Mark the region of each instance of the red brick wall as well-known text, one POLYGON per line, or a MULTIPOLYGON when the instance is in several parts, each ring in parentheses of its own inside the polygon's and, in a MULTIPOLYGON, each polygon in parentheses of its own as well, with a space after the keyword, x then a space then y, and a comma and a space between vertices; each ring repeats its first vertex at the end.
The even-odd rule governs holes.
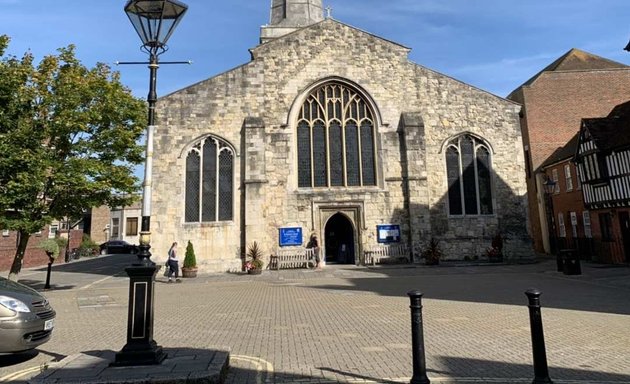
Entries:
POLYGON ((630 69, 613 69, 609 70, 553 72, 546 72, 530 85, 523 87, 512 95, 511 99, 524 105, 521 122, 524 144, 530 148, 532 176, 527 180, 530 230, 536 251, 543 252, 542 238, 535 180, 535 174, 539 167, 556 149, 565 145, 579 130, 582 118, 606 116, 615 106, 630 99, 630 69))
MULTIPOLYGON (((48 238, 48 227, 41 231, 41 235, 32 235, 29 240, 23 263, 22 268, 44 266, 48 264, 48 258, 44 251, 38 248, 39 243, 48 238)), ((9 231, 9 236, 0 236, 0 271, 9 271, 15 256, 17 245, 17 231, 9 231)), ((83 232, 82 230, 72 230, 70 236, 70 249, 78 247, 81 243, 83 232)), ((64 263, 65 250, 61 250, 59 257, 55 261, 55 263, 64 263)), ((66 237, 65 232, 60 232, 62 236, 66 237)))

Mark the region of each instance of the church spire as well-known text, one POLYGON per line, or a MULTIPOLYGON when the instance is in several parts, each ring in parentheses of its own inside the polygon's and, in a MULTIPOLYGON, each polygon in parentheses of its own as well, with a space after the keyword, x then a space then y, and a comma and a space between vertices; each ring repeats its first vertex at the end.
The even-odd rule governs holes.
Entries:
POLYGON ((322 0, 272 0, 271 8, 270 21, 269 25, 261 27, 261 43, 268 41, 294 31, 301 28, 324 20, 322 0))

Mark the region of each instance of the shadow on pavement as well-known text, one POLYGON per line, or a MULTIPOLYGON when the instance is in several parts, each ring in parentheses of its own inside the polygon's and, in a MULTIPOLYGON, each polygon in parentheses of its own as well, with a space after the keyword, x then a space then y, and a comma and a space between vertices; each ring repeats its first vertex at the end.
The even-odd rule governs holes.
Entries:
POLYGON ((39 350, 31 350, 25 352, 13 354, 5 355, 0 355, 0 367, 6 367, 23 363, 28 361, 34 358, 39 354, 39 350))
POLYGON ((358 291, 371 292, 384 296, 407 297, 407 292, 416 289, 424 293, 424 298, 429 299, 512 305, 527 305, 527 299, 524 293, 527 289, 536 288, 542 292, 541 301, 542 308, 553 308, 630 315, 630 306, 627 305, 630 292, 626 289, 600 285, 580 276, 565 277, 554 272, 527 271, 519 272, 519 268, 508 270, 491 267, 466 268, 432 267, 418 272, 397 268, 374 268, 366 271, 380 275, 379 277, 344 277, 352 285, 314 285, 312 289, 322 289, 340 291, 358 291), (387 275, 388 283, 383 285, 383 275, 387 275))
MULTIPOLYGON (((135 255, 130 255, 116 254, 114 255, 108 255, 85 258, 67 263, 53 264, 52 269, 52 273, 54 274, 58 272, 69 273, 98 274, 99 275, 113 275, 124 271, 126 267, 130 266, 138 260, 135 255)), ((34 271, 46 273, 46 267, 34 269, 34 271)))
MULTIPOLYGON (((531 383, 534 378, 534 371, 532 366, 528 365, 476 359, 441 356, 435 358, 446 370, 435 370, 428 366, 427 373, 430 379, 436 379, 440 382, 459 383, 480 383, 484 382, 495 383, 531 383)), ((409 370, 395 378, 383 378, 363 373, 342 370, 330 367, 316 367, 312 370, 320 370, 322 375, 310 376, 278 371, 271 374, 241 367, 229 367, 226 383, 230 384, 241 383, 253 383, 258 382, 282 384, 304 382, 323 383, 370 382, 386 384, 408 383, 412 373, 411 360, 409 370)), ((630 383, 630 375, 615 374, 584 369, 554 368, 552 365, 549 369, 550 379, 588 384, 597 383, 630 383)))
POLYGON ((67 290, 72 289, 76 287, 76 285, 63 285, 50 283, 50 288, 45 289, 45 282, 39 280, 23 279, 19 279, 18 282, 36 290, 42 292, 50 291, 67 290))

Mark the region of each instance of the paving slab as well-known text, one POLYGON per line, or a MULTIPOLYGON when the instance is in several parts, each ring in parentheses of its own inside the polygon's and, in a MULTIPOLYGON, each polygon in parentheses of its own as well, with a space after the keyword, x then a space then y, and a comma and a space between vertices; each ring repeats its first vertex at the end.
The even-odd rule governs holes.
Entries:
POLYGON ((52 364, 40 374, 28 381, 29 384, 147 384, 151 383, 160 384, 176 384, 180 383, 193 384, 219 384, 224 382, 229 365, 230 350, 226 348, 212 351, 183 348, 172 348, 163 350, 168 354, 166 358, 160 365, 133 366, 121 367, 109 365, 115 360, 115 351, 94 351, 75 354, 67 357, 57 363, 52 364))

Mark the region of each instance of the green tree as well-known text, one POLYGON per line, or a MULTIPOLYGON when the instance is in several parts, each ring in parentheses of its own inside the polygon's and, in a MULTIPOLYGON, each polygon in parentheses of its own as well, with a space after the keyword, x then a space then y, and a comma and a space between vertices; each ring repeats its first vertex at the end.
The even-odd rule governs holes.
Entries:
POLYGON ((100 63, 91 69, 85 68, 75 56, 75 49, 72 45, 58 50, 58 55, 48 55, 35 67, 32 54, 27 53, 21 58, 5 55, 10 38, 3 34, 0 38, 0 154, 0 228, 18 231, 19 237, 18 246, 9 276, 13 280, 17 279, 30 235, 40 230, 55 219, 66 217, 80 217, 83 210, 105 204, 110 206, 129 205, 140 183, 133 173, 133 167, 143 161, 143 146, 137 145, 146 125, 146 105, 143 100, 133 97, 129 89, 121 84, 119 73, 100 63))

